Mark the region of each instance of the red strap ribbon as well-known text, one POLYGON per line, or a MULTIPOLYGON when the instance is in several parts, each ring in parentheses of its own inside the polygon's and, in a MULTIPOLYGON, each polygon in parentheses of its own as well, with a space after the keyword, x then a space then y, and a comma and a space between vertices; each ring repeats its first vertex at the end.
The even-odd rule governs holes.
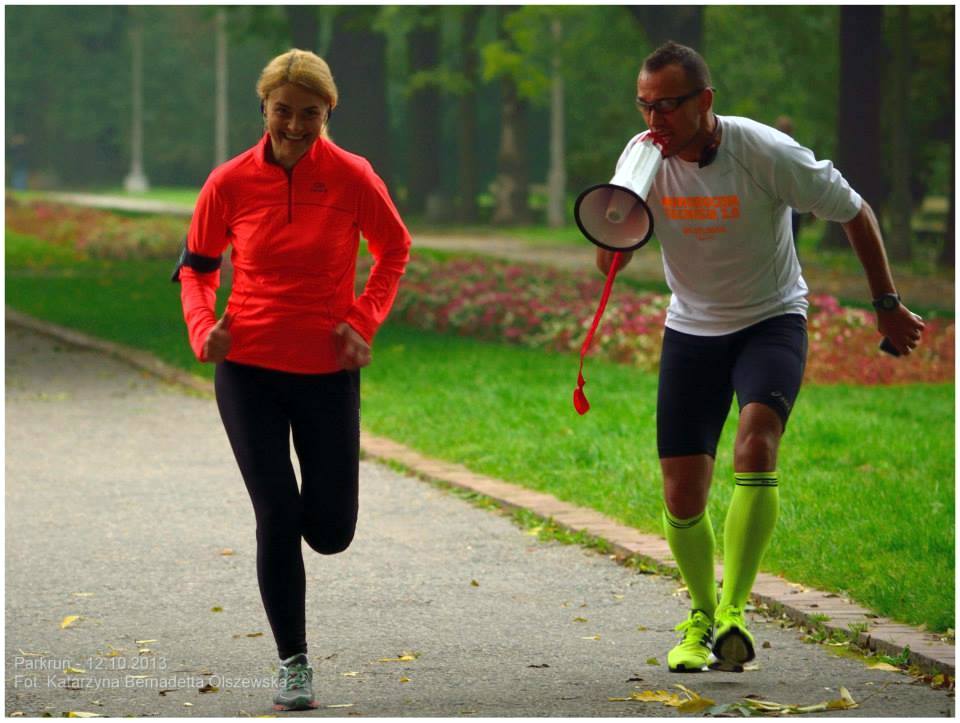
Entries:
POLYGON ((582 375, 584 360, 607 304, 618 269, 620 258, 620 252, 615 252, 602 294, 600 302, 589 330, 580 351, 580 363, 578 375, 578 383, 573 395, 575 409, 582 416, 590 410, 590 405, 583 391, 586 381, 582 375))

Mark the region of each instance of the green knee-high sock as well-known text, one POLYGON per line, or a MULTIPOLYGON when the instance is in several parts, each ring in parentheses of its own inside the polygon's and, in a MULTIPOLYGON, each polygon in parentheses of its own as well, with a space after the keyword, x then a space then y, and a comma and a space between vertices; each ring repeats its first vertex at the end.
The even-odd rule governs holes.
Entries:
POLYGON ((724 576, 720 605, 732 605, 742 609, 747 601, 758 571, 762 557, 772 537, 779 508, 778 475, 774 472, 735 473, 736 485, 725 522, 724 537, 724 576))
POLYGON ((670 514, 664 505, 663 514, 663 521, 666 538, 691 597, 693 608, 702 610, 712 618, 717 604, 717 592, 715 570, 715 537, 708 510, 690 519, 679 519, 670 514))

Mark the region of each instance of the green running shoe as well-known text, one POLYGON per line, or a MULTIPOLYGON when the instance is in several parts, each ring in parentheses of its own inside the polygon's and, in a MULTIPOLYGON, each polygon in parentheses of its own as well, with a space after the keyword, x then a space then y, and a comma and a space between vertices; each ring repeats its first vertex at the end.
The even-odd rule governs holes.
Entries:
POLYGON ((668 654, 668 667, 671 672, 702 672, 712 662, 711 645, 712 639, 713 623, 709 616, 701 610, 695 609, 690 612, 688 619, 677 625, 675 629, 683 633, 682 642, 672 649, 668 654))
POLYGON ((309 709, 314 707, 312 682, 313 670, 309 665, 305 654, 297 654, 287 659, 282 661, 279 673, 279 686, 274 698, 274 709, 284 711, 309 709))
POLYGON ((755 653, 753 636, 748 632, 744 618, 742 609, 729 605, 718 608, 715 617, 716 632, 713 651, 716 661, 712 668, 718 670, 736 672, 742 672, 744 664, 754 659, 755 653))

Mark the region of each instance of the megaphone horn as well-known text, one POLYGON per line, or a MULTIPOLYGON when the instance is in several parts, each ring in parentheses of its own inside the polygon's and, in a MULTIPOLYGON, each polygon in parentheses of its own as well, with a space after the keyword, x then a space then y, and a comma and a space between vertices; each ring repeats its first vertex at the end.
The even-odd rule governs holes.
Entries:
POLYGON ((584 190, 576 200, 574 211, 576 223, 585 237, 598 246, 611 251, 630 251, 640 248, 649 240, 653 232, 653 216, 646 202, 646 198, 662 161, 662 155, 651 134, 647 133, 639 138, 630 149, 620 169, 608 183, 595 185, 584 190))

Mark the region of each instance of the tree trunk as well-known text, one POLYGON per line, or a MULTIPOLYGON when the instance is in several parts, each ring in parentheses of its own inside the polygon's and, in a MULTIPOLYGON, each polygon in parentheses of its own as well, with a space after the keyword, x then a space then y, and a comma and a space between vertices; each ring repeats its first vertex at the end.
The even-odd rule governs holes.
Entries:
POLYGON ((215 164, 220 165, 228 159, 228 72, 226 19, 226 12, 222 7, 216 10, 215 20, 216 46, 216 82, 215 155, 215 164))
MULTIPOLYGON (((881 73, 877 70, 883 67, 884 56, 883 39, 883 6, 840 6, 840 77, 836 165, 854 189, 881 215, 884 198, 881 131, 880 127, 882 94, 881 73)), ((842 248, 847 246, 846 236, 838 224, 829 224, 823 242, 825 247, 842 248)))
MULTIPOLYGON (((405 206, 407 211, 416 214, 423 214, 426 209, 428 195, 439 190, 441 184, 440 154, 441 150, 441 95, 435 84, 419 89, 410 94, 408 104, 411 151, 409 158, 408 196, 405 206)), ((418 10, 420 23, 408 37, 409 66, 411 74, 436 68, 439 58, 438 7, 425 7, 418 10)))
POLYGON ((330 65, 339 93, 339 102, 330 122, 330 134, 336 144, 369 160, 380 177, 390 186, 392 170, 388 130, 389 122, 385 72, 386 42, 384 36, 372 30, 371 25, 376 8, 353 8, 337 13, 327 60, 330 65))
POLYGON ((565 192, 566 184, 565 161, 564 92, 564 85, 560 53, 562 38, 562 21, 558 18, 553 18, 551 28, 555 45, 553 59, 551 97, 550 142, 550 165, 548 173, 548 197, 547 222, 549 227, 556 228, 565 226, 565 192))
MULTIPOLYGON (((527 201, 529 180, 526 126, 527 104, 519 98, 515 80, 506 74, 501 81, 501 127, 500 144, 497 159, 497 173, 494 185, 495 207, 491 221, 496 225, 513 225, 529 223, 530 215, 527 201)), ((509 12, 516 10, 499 7, 498 11, 499 29, 502 37, 504 23, 509 12)))
POLYGON ((319 29, 319 20, 316 7, 308 5, 285 5, 284 9, 286 13, 290 29, 290 35, 295 48, 316 52, 319 29))
POLYGON ((633 5, 627 7, 643 28, 653 50, 669 40, 691 47, 703 54, 704 25, 703 16, 704 10, 703 6, 657 5, 633 5))
POLYGON ((955 202, 956 188, 955 165, 955 135, 951 137, 950 152, 950 179, 949 201, 946 231, 944 243, 939 259, 940 265, 951 268, 955 267, 955 215, 956 211, 955 202))
POLYGON ((463 56, 462 71, 468 88, 460 95, 458 112, 459 120, 458 181, 459 188, 458 219, 461 223, 474 223, 478 217, 477 199, 478 189, 477 145, 478 141, 477 124, 477 89, 479 82, 477 49, 475 45, 478 26, 483 8, 475 6, 468 6, 463 10, 461 45, 463 56))
POLYGON ((143 28, 142 17, 139 10, 131 13, 130 35, 132 56, 132 104, 131 165, 130 170, 124 181, 124 187, 127 192, 145 192, 149 190, 149 182, 144 172, 143 159, 143 28))
POLYGON ((901 101, 909 96, 909 77, 910 71, 909 48, 909 6, 891 8, 895 20, 891 93, 893 99, 892 108, 892 135, 891 142, 892 164, 892 188, 890 208, 891 230, 886 245, 890 258, 895 261, 908 261, 911 257, 912 244, 911 215, 912 203, 910 189, 910 139, 908 105, 901 101))
MULTIPOLYGON (((955 250, 956 177, 955 172, 956 134, 951 113, 949 124, 945 124, 950 141, 949 201, 945 239, 939 258, 940 265, 950 268, 955 268, 955 250)), ((953 99, 955 92, 955 45, 951 43, 950 61, 948 66, 949 78, 949 97, 953 99)))

